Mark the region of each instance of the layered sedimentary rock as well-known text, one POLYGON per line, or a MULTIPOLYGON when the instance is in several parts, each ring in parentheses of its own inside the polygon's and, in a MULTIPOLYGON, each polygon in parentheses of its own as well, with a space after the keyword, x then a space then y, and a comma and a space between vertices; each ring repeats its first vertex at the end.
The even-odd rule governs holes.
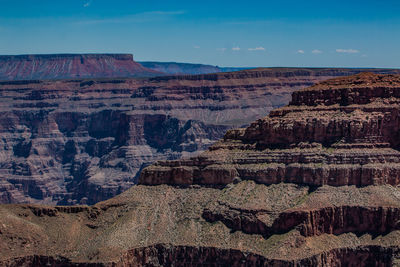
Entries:
POLYGON ((43 55, 27 55, 5 56, 0 56, 0 80, 21 80, 44 79, 88 78, 101 78, 124 77, 150 77, 160 75, 163 73, 146 68, 134 61, 132 54, 47 54, 43 55))
POLYGON ((157 184, 160 177, 160 183, 181 184, 217 184, 224 185, 237 180, 253 180, 262 184, 291 183, 306 184, 312 186, 330 185, 335 186, 355 185, 359 186, 388 184, 397 186, 400 182, 400 159, 399 146, 400 122, 399 118, 400 88, 399 75, 378 75, 366 73, 354 77, 333 79, 294 93, 289 105, 272 111, 269 116, 252 123, 248 128, 228 131, 223 140, 211 147, 209 151, 196 158, 172 162, 161 162, 144 170, 141 181, 145 184, 157 184))
POLYGON ((135 186, 121 195, 91 207, 54 207, 23 205, 0 205, 0 266, 40 265, 49 264, 57 266, 216 266, 222 265, 243 266, 345 266, 353 265, 366 266, 391 266, 398 261, 400 241, 399 220, 399 189, 389 186, 358 188, 354 186, 336 187, 324 186, 314 190, 305 185, 288 184, 270 185, 257 184, 252 181, 244 181, 237 184, 232 184, 223 189, 204 187, 179 188, 165 185, 153 186, 135 186))
MULTIPOLYGON (((228 128, 245 125, 258 118, 267 115, 272 109, 288 103, 292 92, 329 77, 351 74, 358 70, 324 69, 260 69, 240 72, 204 75, 159 77, 148 79, 88 79, 45 81, 14 81, 0 82, 0 133, 0 202, 5 203, 92 204, 112 197, 124 191, 137 182, 138 171, 152 162, 162 159, 176 159, 182 156, 188 157, 206 148, 221 137, 228 128)), ((221 179, 228 179, 223 184, 232 180, 240 170, 242 176, 257 174, 260 179, 282 179, 281 167, 271 159, 270 171, 277 174, 263 178, 268 172, 247 167, 232 169, 232 173, 226 174, 226 168, 221 169, 221 179)), ((174 180, 197 170, 183 166, 174 180)), ((202 172, 209 176, 221 167, 208 165, 202 172)), ((298 159, 293 151, 292 166, 291 176, 296 177, 296 163, 298 159)), ((333 171, 346 172, 353 170, 339 167, 333 171)), ((243 154, 248 165, 250 155, 243 154)), ((355 166, 353 172, 356 176, 359 168, 355 166)), ((378 70, 382 72, 395 72, 395 70, 378 70)), ((214 183, 215 178, 211 177, 209 183, 214 183)), ((276 151, 276 157, 280 157, 280 151, 276 151)), ((169 175, 167 167, 164 179, 169 175)), ((321 162, 324 155, 320 152, 321 162)), ((394 151, 388 150, 389 156, 394 151)), ((310 172, 314 170, 310 165, 310 172)))
POLYGON ((137 185, 118 196, 92 206, 70 206, 0 205, 0 265, 8 266, 29 265, 80 266, 363 266, 397 266, 400 262, 400 191, 397 170, 400 166, 397 140, 398 128, 396 112, 399 108, 400 76, 388 75, 361 74, 353 77, 334 79, 297 92, 288 106, 275 110, 268 116, 253 123, 245 129, 229 130, 222 140, 200 155, 187 160, 163 161, 144 169, 137 185))

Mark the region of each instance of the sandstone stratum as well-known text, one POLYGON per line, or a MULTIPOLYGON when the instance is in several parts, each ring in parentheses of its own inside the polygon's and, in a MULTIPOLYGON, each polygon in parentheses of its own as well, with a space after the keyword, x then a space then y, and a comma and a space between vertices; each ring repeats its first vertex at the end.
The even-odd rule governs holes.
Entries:
POLYGON ((289 105, 273 110, 270 115, 254 122, 248 128, 229 130, 221 140, 199 155, 191 158, 172 161, 161 161, 145 168, 141 173, 138 185, 115 197, 92 206, 0 205, 0 265, 7 266, 35 265, 72 266, 333 266, 395 266, 400 264, 400 156, 399 150, 400 75, 379 75, 371 73, 363 73, 354 76, 332 79, 293 93, 289 105))
MULTIPOLYGON (((273 109, 289 103, 291 93, 329 78, 357 73, 363 69, 313 69, 273 68, 248 70, 239 72, 197 75, 188 75, 134 79, 130 78, 8 81, 0 81, 0 203, 30 203, 58 205, 91 204, 108 199, 126 190, 137 183, 139 170, 155 161, 192 156, 205 149, 223 136, 228 129, 245 125, 268 114, 273 109)), ((371 71, 383 73, 399 73, 399 70, 372 69, 371 71)))

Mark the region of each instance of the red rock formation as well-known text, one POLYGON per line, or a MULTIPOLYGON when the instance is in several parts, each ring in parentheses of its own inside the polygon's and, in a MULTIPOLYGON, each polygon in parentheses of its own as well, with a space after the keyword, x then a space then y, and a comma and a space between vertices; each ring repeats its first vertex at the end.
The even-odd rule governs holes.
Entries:
POLYGON ((360 247, 353 249, 336 249, 316 255, 306 259, 291 261, 268 259, 259 255, 250 253, 245 253, 239 250, 231 250, 208 247, 199 247, 171 246, 162 244, 158 244, 150 247, 135 249, 125 253, 118 262, 106 263, 90 263, 72 262, 67 259, 59 257, 38 256, 38 255, 23 257, 9 261, 1 262, 6 266, 43 266, 47 265, 54 266, 74 266, 78 267, 97 266, 108 266, 112 267, 133 266, 143 266, 147 267, 154 266, 227 266, 286 266, 290 267, 299 266, 347 266, 351 265, 368 266, 392 266, 393 262, 391 256, 398 252, 397 249, 389 248, 384 249, 374 246, 360 247))
MULTIPOLYGON (((198 75, 159 77, 148 79, 88 79, 45 81, 6 81, 0 82, 0 175, 0 203, 92 204, 110 198, 126 190, 137 182, 137 173, 148 164, 161 159, 175 159, 196 154, 221 138, 227 129, 244 125, 266 115, 274 108, 288 103, 292 92, 334 76, 347 75, 361 70, 331 69, 278 69, 249 70, 241 72, 198 75)), ((259 182, 294 180, 300 170, 295 165, 283 169, 278 165, 271 165, 267 171, 240 167, 227 170, 216 165, 203 169, 199 168, 183 167, 174 174, 175 183, 182 183, 192 172, 205 174, 202 183, 215 183, 214 173, 218 173, 221 184, 226 184, 236 177, 238 171, 242 177, 255 174, 259 182)), ((309 167, 308 173, 317 172, 325 180, 323 173, 350 172, 333 164, 330 169, 309 167)), ((354 178, 348 177, 356 185, 357 173, 361 171, 366 174, 376 170, 367 166, 357 166, 353 168, 354 178)), ((295 164, 303 156, 293 150, 291 162, 295 164)), ((324 161, 324 151, 320 153, 320 162, 324 161)), ((387 174, 392 173, 397 170, 388 167, 387 174)), ((383 72, 396 70, 375 70, 383 72)), ((336 158, 343 158, 340 152, 336 158)), ((315 158, 313 150, 310 157, 315 158)), ((312 180, 305 183, 313 184, 312 180)))
POLYGON ((378 247, 370 246, 351 249, 336 249, 304 259, 291 261, 268 259, 260 255, 249 253, 245 253, 239 250, 228 250, 210 247, 195 247, 171 246, 160 244, 144 248, 140 248, 127 252, 115 266, 128 266, 132 265, 137 266, 168 266, 172 265, 177 266, 271 266, 345 266, 353 265, 366 266, 392 266, 392 261, 391 256, 396 253, 398 249, 389 248, 385 249, 378 247))
POLYGON ((205 209, 202 217, 211 222, 221 221, 228 227, 234 230, 239 230, 249 234, 260 234, 268 238, 275 234, 288 232, 295 228, 304 236, 310 236, 326 234, 332 234, 339 235, 345 233, 365 234, 370 233, 377 235, 387 234, 393 231, 400 230, 400 211, 398 207, 367 207, 353 206, 325 207, 321 209, 305 210, 289 210, 282 213, 271 222, 265 220, 265 216, 270 216, 271 211, 247 210, 242 210, 222 205, 217 207, 213 210, 205 209))
POLYGON ((346 185, 355 185, 359 186, 389 184, 397 186, 400 182, 400 158, 398 137, 400 129, 399 114, 400 76, 387 75, 361 74, 355 77, 334 79, 294 93, 293 100, 288 106, 272 111, 270 115, 251 124, 248 128, 229 131, 225 136, 223 141, 212 146, 209 151, 199 157, 184 161, 170 162, 160 162, 142 171, 141 184, 228 184, 237 179, 254 180, 260 183, 271 184, 283 182, 305 184, 314 186, 329 185, 337 186, 346 185))
MULTIPOLYGON (((205 152, 192 159, 161 162, 144 169, 140 178, 141 185, 135 186, 118 196, 90 207, 50 207, 34 205, 0 205, 0 264, 5 266, 50 264, 57 266, 220 266, 397 266, 400 261, 400 194, 398 168, 400 163, 395 136, 399 130, 395 117, 385 117, 387 110, 395 111, 399 108, 397 93, 400 89, 400 76, 362 75, 331 80, 298 92, 291 104, 243 129, 229 131, 225 138, 205 152), (355 91, 370 96, 351 102, 346 98, 355 91), (317 129, 332 129, 326 126, 333 122, 339 126, 326 137, 317 129), (331 90, 342 91, 337 104, 329 100, 331 90), (373 136, 364 135, 356 138, 360 128, 353 125, 363 125, 363 133, 373 132, 373 136), (380 123, 367 123, 381 116, 380 123), (332 143, 330 139, 339 137, 340 142, 332 143), (313 97, 318 104, 307 100, 313 97), (328 94, 321 94, 319 90, 326 90, 328 94), (391 92, 379 95, 374 88, 380 92, 391 92), (348 128, 340 130, 347 122, 348 128), (299 135, 294 134, 294 129, 299 130, 299 135)), ((21 155, 28 145, 25 141, 17 148, 21 155)), ((165 146, 165 140, 161 138, 153 141, 165 146)))
POLYGON ((398 188, 387 186, 359 188, 351 187, 323 187, 311 192, 307 186, 300 187, 293 184, 284 184, 267 186, 250 182, 242 182, 222 190, 204 187, 180 189, 168 186, 136 186, 121 195, 92 207, 49 207, 18 205, 0 205, 0 266, 40 266, 47 263, 56 266, 202 266, 209 264, 240 266, 345 266, 357 264, 361 266, 391 266, 398 263, 400 235, 398 228, 399 212, 398 188))
POLYGON ((22 80, 45 79, 88 78, 134 77, 145 77, 161 75, 162 73, 144 67, 133 60, 133 56, 129 54, 51 54, 47 55, 29 55, 7 56, 0 56, 0 80, 22 80))

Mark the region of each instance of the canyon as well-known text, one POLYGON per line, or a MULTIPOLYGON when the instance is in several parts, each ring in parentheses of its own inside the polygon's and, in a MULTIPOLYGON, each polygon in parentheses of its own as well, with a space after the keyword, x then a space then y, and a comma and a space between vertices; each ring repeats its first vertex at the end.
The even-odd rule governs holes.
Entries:
MULTIPOLYGON (((38 266, 47 264, 54 266, 218 266, 225 263, 234 266, 398 266, 400 262, 400 157, 398 137, 400 130, 400 75, 388 74, 361 73, 353 76, 334 78, 294 92, 288 105, 273 110, 266 116, 253 122, 247 127, 228 130, 222 139, 212 145, 204 152, 186 159, 162 160, 144 168, 139 175, 138 184, 119 195, 91 206, 49 206, 33 204, 16 204, 0 205, 0 266, 38 266)), ((240 76, 245 73, 233 73, 240 76)))
MULTIPOLYGON (((222 137, 227 130, 246 125, 255 120, 266 115, 272 110, 288 103, 293 92, 332 77, 348 75, 360 72, 360 69, 313 69, 274 68, 246 70, 237 72, 197 75, 180 75, 149 78, 120 78, 8 81, 0 81, 0 133, 0 203, 29 203, 58 205, 93 204, 116 196, 137 183, 141 169, 158 160, 170 160, 194 156, 207 148, 222 137)), ((282 168, 278 165, 270 170, 276 173, 276 179, 281 179, 282 168)), ((371 69, 371 71, 386 73, 398 73, 398 70, 371 69)), ((242 174, 252 175, 257 172, 244 169, 242 174)), ((290 175, 296 177, 296 168, 294 164, 290 175)), ((331 173, 347 170, 334 168, 331 173)), ((165 171, 166 178, 172 172, 165 171)), ((205 166, 205 171, 214 167, 205 166)), ((292 157, 293 163, 299 158, 292 157)), ((357 175, 358 168, 352 175, 357 175)), ((309 172, 315 171, 310 167, 309 172)))

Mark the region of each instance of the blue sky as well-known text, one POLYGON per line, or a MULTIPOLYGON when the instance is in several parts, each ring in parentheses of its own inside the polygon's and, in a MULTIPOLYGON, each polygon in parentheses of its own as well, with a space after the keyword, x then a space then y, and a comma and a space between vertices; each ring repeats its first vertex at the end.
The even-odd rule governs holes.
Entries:
POLYGON ((400 67, 400 1, 339 0, 335 1, 256 1, 246 1, 204 0, 200 1, 112 0, 0 0, 0 54, 59 53, 133 53, 136 60, 170 61, 202 63, 224 66, 294 66, 371 67, 400 67))

